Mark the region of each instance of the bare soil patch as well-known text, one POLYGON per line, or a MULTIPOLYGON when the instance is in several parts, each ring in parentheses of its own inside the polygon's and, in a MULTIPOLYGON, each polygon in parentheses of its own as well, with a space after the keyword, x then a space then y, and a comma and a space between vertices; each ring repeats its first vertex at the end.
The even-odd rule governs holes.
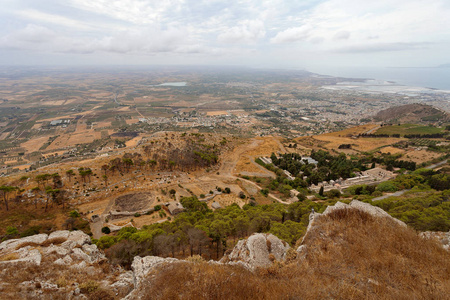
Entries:
POLYGON ((150 191, 145 193, 138 193, 122 195, 115 199, 114 204, 114 208, 119 211, 127 211, 131 212, 135 211, 139 211, 149 207, 154 201, 151 196, 150 191))

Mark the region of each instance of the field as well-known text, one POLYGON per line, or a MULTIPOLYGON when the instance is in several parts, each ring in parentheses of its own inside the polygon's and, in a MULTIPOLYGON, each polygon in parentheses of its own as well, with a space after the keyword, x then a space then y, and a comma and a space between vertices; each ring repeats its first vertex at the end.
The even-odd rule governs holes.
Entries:
POLYGON ((402 136, 406 134, 431 134, 440 133, 445 129, 443 128, 436 127, 430 126, 424 126, 413 124, 401 124, 403 125, 398 125, 384 126, 379 129, 374 133, 377 134, 386 134, 390 135, 395 134, 399 134, 402 136))

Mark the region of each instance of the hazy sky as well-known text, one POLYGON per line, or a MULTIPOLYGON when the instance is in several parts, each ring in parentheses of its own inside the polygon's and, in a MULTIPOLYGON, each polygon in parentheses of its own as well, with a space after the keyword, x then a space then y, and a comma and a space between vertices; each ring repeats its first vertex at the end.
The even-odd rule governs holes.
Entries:
POLYGON ((353 66, 433 66, 450 62, 450 0, 295 0, 291 1, 275 0, 224 1, 216 0, 0 0, 0 64, 212 64, 217 65, 228 64, 258 67, 319 69, 328 67, 353 66))

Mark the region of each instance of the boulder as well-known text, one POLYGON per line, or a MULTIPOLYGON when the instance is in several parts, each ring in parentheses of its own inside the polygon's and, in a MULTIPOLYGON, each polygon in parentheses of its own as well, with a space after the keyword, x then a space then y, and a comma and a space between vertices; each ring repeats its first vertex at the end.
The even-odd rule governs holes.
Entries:
POLYGON ((55 261, 54 260, 54 264, 61 265, 65 265, 65 266, 69 265, 73 262, 72 258, 68 255, 67 254, 64 258, 60 258, 55 261))
POLYGON ((3 265, 9 265, 17 263, 24 262, 36 265, 40 265, 42 260, 42 256, 38 249, 33 249, 31 250, 28 249, 25 251, 20 252, 20 257, 19 259, 4 261, 0 261, 0 266, 3 265))
POLYGON ((239 241, 232 251, 228 256, 228 260, 231 262, 235 262, 240 261, 245 263, 252 270, 258 267, 266 267, 273 263, 273 261, 281 261, 285 260, 287 252, 290 247, 287 243, 283 241, 271 234, 255 233, 247 239, 239 241))
POLYGON ((71 231, 67 239, 67 241, 71 241, 75 242, 78 246, 81 246, 85 244, 90 244, 91 242, 90 236, 81 231, 71 231))
POLYGON ((36 234, 38 235, 34 235, 27 237, 26 237, 19 239, 13 239, 5 241, 0 244, 0 252, 11 252, 15 250, 23 245, 39 245, 47 240, 48 236, 47 234, 36 234))
POLYGON ((50 233, 48 239, 52 240, 53 239, 67 239, 69 237, 70 233, 70 231, 66 230, 60 230, 62 231, 57 231, 50 233))
POLYGON ((408 226, 403 222, 391 216, 386 212, 382 209, 373 205, 356 200, 354 200, 348 205, 352 208, 355 208, 365 212, 375 217, 384 217, 388 218, 392 220, 398 224, 404 227, 408 226))
POLYGON ((56 246, 52 244, 53 245, 51 245, 45 249, 45 252, 46 254, 55 253, 61 256, 64 256, 70 253, 70 250, 66 248, 58 246, 56 246))
POLYGON ((82 250, 90 257, 90 262, 93 263, 101 261, 106 259, 105 255, 101 252, 99 250, 96 245, 90 245, 86 244, 82 246, 82 250))
POLYGON ((134 259, 131 267, 133 271, 133 276, 134 276, 133 280, 135 288, 136 289, 139 287, 142 281, 153 269, 159 265, 166 263, 176 263, 180 260, 173 258, 165 258, 154 256, 147 256, 142 258, 138 256, 133 258, 134 259))

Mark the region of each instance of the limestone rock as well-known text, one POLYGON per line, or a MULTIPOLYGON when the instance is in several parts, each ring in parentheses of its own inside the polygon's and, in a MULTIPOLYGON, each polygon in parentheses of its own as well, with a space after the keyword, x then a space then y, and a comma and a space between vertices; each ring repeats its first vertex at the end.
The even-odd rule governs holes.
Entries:
POLYGON ((35 235, 19 239, 13 239, 5 241, 0 244, 0 252, 11 252, 15 250, 22 245, 33 244, 39 245, 47 240, 48 236, 47 234, 38 234, 36 235, 35 235))
POLYGON ((382 209, 373 205, 356 200, 353 200, 349 205, 350 207, 355 208, 356 208, 369 214, 375 217, 385 217, 391 219, 396 222, 400 225, 406 227, 408 226, 403 222, 399 220, 394 218, 382 209))
POLYGON ((180 261, 174 258, 165 258, 154 256, 147 256, 142 258, 138 256, 133 258, 134 259, 131 267, 133 271, 134 278, 133 279, 135 289, 139 287, 142 281, 146 276, 148 274, 157 266, 164 263, 175 263, 180 261))
POLYGON ((54 264, 61 265, 69 265, 73 262, 72 258, 68 255, 67 254, 64 258, 60 258, 55 261, 54 260, 54 264))
POLYGON ((105 255, 101 252, 99 250, 96 245, 90 245, 86 244, 82 246, 82 250, 90 257, 90 262, 93 263, 101 261, 106 259, 105 255))
POLYGON ((66 230, 60 230, 62 231, 57 231, 50 233, 48 239, 52 240, 53 239, 67 239, 69 237, 70 233, 70 231, 66 230))
POLYGON ((78 246, 81 246, 85 244, 90 244, 91 242, 90 236, 81 231, 71 231, 67 239, 67 241, 71 241, 75 242, 78 246))
POLYGON ((239 241, 227 258, 232 262, 241 261, 249 265, 252 270, 257 267, 268 267, 274 260, 281 261, 285 260, 287 252, 290 247, 287 243, 283 241, 271 234, 255 233, 246 240, 239 241))
POLYGON ((20 258, 18 259, 6 261, 2 261, 0 262, 0 266, 3 265, 8 265, 17 263, 22 262, 26 262, 37 265, 41 265, 40 264, 42 260, 42 256, 38 249, 32 249, 34 250, 24 251, 20 254, 20 258))
POLYGON ((445 249, 448 251, 450 251, 450 231, 448 232, 438 232, 426 231, 428 232, 423 232, 419 234, 422 238, 431 239, 435 239, 441 243, 444 249, 445 249))
POLYGON ((69 254, 70 250, 67 249, 63 247, 58 246, 54 246, 53 244, 46 248, 45 252, 48 254, 53 253, 55 253, 61 256, 65 256, 65 255, 69 254))

